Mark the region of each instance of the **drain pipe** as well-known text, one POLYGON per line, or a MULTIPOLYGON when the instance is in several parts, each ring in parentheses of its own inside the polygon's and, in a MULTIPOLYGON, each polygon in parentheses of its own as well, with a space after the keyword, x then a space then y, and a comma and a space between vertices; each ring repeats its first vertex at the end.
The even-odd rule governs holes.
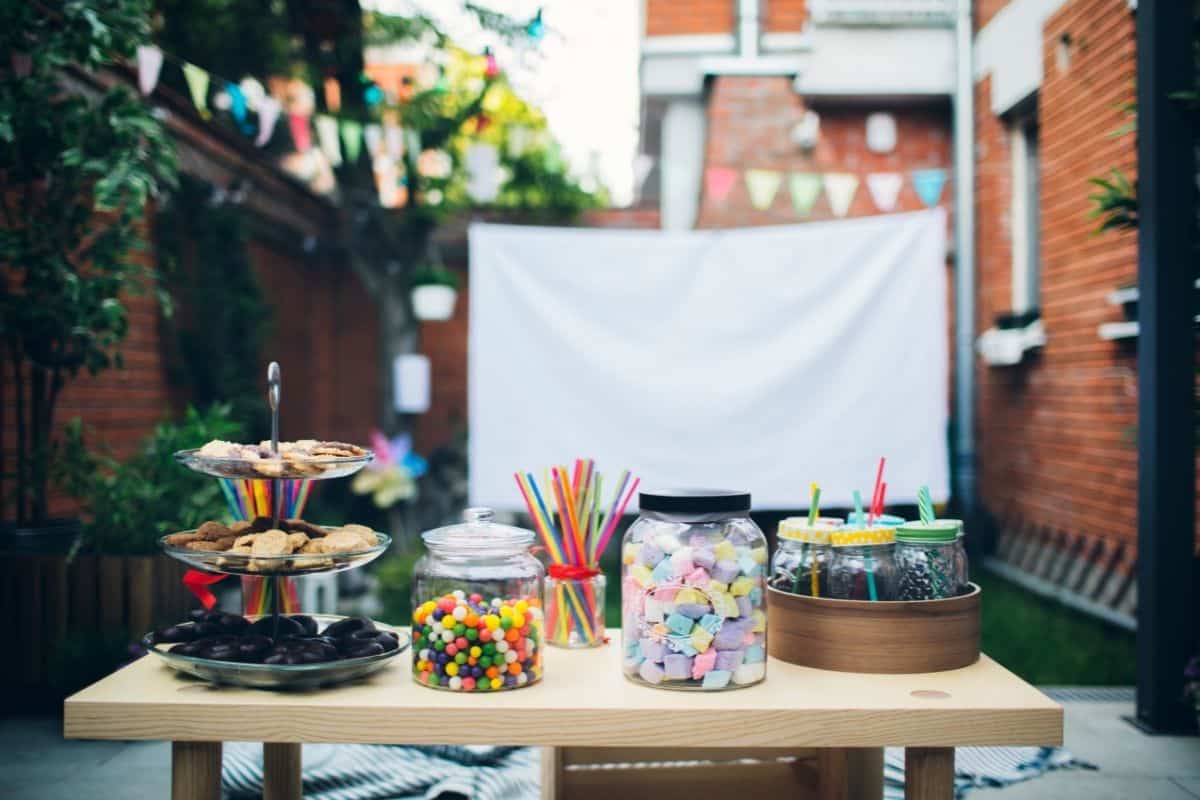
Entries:
POLYGON ((973 50, 971 0, 958 0, 956 24, 956 85, 954 97, 954 125, 955 293, 955 430, 952 465, 954 490, 964 518, 973 520, 976 509, 975 401, 976 397, 974 344, 975 334, 975 221, 974 217, 975 153, 973 50))
POLYGON ((759 0, 737 0, 737 52, 739 56, 750 59, 757 58, 759 54, 759 0))

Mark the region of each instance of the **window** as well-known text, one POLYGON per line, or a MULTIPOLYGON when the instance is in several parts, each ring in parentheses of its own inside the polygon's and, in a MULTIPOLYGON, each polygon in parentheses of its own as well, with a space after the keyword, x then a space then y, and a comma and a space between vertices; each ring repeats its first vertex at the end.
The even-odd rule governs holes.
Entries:
POLYGON ((1040 308, 1040 214, 1039 191, 1040 169, 1037 118, 1026 116, 1013 121, 1009 128, 1012 165, 1012 197, 1010 225, 1012 252, 1012 313, 1019 315, 1036 316, 1040 308))

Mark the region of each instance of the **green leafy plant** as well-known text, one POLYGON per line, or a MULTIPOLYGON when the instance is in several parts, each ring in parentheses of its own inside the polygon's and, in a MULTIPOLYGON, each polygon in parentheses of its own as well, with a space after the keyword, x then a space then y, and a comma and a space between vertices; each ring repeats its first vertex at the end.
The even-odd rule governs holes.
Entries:
POLYGON ((431 262, 423 265, 413 272, 409 283, 413 287, 429 285, 444 286, 458 290, 460 282, 459 277, 456 272, 437 262, 431 262))
POLYGON ((1091 178, 1088 182, 1099 189, 1088 196, 1094 205, 1089 217, 1101 220, 1096 232, 1124 229, 1136 229, 1138 225, 1138 205, 1136 183, 1129 181, 1122 171, 1113 169, 1109 178, 1091 178))
POLYGON ((65 384, 84 370, 94 374, 122 362, 118 348, 128 331, 127 297, 155 287, 154 273, 132 253, 144 244, 140 223, 146 203, 175 181, 176 163, 162 124, 128 86, 97 76, 104 69, 127 61, 148 37, 149 0, 51 0, 39 3, 0 3, 0 49, 13 66, 0 71, 0 172, 5 178, 0 225, 0 338, 12 368, 16 422, 15 516, 20 525, 45 522, 56 404, 65 384))
POLYGON ((83 427, 78 418, 66 426, 62 456, 58 463, 58 476, 66 491, 80 501, 85 513, 81 548, 91 552, 120 555, 139 555, 157 552, 157 539, 166 533, 193 528, 204 521, 228 515, 217 481, 183 470, 172 456, 177 450, 197 447, 212 439, 236 439, 242 432, 242 425, 232 419, 229 405, 216 405, 203 412, 189 406, 181 421, 160 423, 136 455, 121 463, 104 452, 93 452, 86 445, 83 427))

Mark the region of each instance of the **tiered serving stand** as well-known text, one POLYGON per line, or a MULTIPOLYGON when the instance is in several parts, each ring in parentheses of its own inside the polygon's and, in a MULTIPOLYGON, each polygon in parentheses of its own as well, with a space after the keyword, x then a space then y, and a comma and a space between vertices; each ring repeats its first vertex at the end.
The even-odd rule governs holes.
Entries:
MULTIPOLYGON (((173 669, 215 683, 259 688, 306 689, 352 681, 380 670, 409 647, 410 639, 407 631, 376 623, 377 627, 398 634, 399 648, 378 655, 311 664, 275 665, 221 661, 171 653, 168 647, 155 643, 153 631, 143 638, 143 645, 173 669)), ((273 631, 277 633, 284 579, 360 568, 385 552, 392 542, 388 534, 376 533, 378 542, 370 548, 348 552, 268 556, 192 550, 168 544, 166 536, 159 540, 164 553, 205 572, 262 578, 271 582, 273 631)), ((279 365, 274 361, 268 367, 268 397, 272 418, 272 448, 271 475, 264 475, 261 462, 201 456, 198 450, 181 450, 174 455, 181 465, 207 476, 232 479, 273 480, 272 527, 278 527, 283 511, 282 480, 321 480, 351 476, 372 461, 375 454, 294 462, 279 458, 279 413, 281 378, 279 365)), ((321 629, 343 617, 313 614, 321 629)))

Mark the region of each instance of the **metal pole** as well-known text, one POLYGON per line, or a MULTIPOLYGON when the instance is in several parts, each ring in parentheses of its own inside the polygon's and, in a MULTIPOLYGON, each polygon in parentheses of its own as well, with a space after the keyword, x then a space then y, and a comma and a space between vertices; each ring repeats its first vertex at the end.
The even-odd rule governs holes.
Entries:
POLYGON ((972 520, 976 510, 975 420, 975 372, 974 351, 975 329, 975 235, 974 200, 975 173, 974 146, 975 138, 971 0, 959 0, 956 24, 956 86, 954 98, 954 121, 955 313, 955 431, 953 449, 954 492, 965 519, 972 520))
POLYGON ((1138 657, 1137 722, 1145 728, 1165 732, 1190 727, 1190 711, 1181 703, 1184 666, 1197 645, 1194 575, 1195 429, 1194 424, 1195 202, 1192 132, 1185 105, 1170 95, 1193 88, 1192 3, 1179 0, 1142 0, 1137 10, 1138 193, 1139 213, 1138 260, 1139 277, 1138 402, 1138 657))

